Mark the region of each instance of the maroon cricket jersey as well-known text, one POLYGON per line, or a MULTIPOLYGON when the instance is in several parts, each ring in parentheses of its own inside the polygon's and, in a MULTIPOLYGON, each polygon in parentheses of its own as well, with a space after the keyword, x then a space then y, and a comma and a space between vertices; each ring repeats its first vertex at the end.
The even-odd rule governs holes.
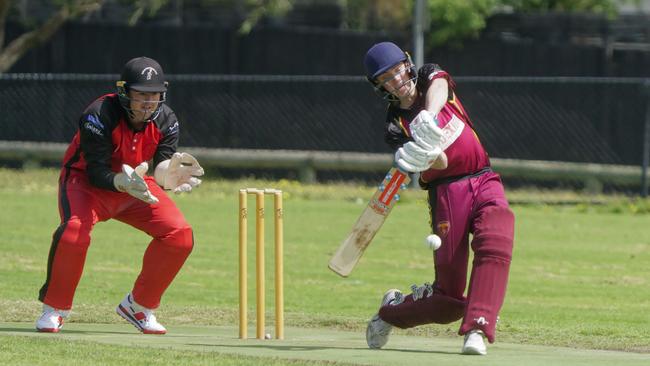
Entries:
POLYGON ((97 99, 86 108, 79 119, 79 129, 65 153, 63 163, 63 169, 87 173, 90 183, 97 187, 115 191, 113 180, 115 173, 121 171, 122 164, 127 164, 134 167, 143 162, 153 160, 153 168, 161 161, 171 158, 178 146, 179 126, 177 119, 171 108, 164 104, 151 120, 146 122, 143 129, 136 132, 127 121, 125 112, 119 102, 117 94, 107 94, 97 99))
POLYGON ((391 104, 388 109, 386 123, 385 140, 395 151, 407 142, 412 140, 409 126, 411 122, 425 107, 426 92, 435 79, 444 78, 449 82, 449 98, 437 116, 439 127, 443 128, 454 116, 461 120, 466 125, 461 134, 445 151, 448 158, 448 167, 442 170, 430 169, 421 173, 420 180, 425 183, 444 178, 469 175, 490 166, 489 158, 473 128, 473 124, 455 93, 455 84, 450 75, 435 64, 425 64, 418 70, 418 77, 416 85, 417 95, 415 102, 409 109, 403 109, 391 104))

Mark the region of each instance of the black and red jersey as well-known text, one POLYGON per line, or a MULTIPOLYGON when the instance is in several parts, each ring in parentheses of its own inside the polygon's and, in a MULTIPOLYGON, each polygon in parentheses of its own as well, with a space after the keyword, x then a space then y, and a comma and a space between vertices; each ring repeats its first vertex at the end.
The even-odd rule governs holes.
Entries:
POLYGON ((170 158, 178 147, 179 129, 179 123, 172 109, 164 104, 160 107, 160 112, 154 119, 146 122, 142 130, 136 131, 127 120, 126 112, 120 104, 118 94, 108 94, 98 98, 85 109, 78 122, 79 129, 65 153, 63 163, 63 168, 86 172, 91 184, 100 188, 114 190, 113 179, 115 174, 121 171, 122 164, 127 164, 134 167, 145 161, 153 162, 150 166, 154 167, 162 161, 170 158))

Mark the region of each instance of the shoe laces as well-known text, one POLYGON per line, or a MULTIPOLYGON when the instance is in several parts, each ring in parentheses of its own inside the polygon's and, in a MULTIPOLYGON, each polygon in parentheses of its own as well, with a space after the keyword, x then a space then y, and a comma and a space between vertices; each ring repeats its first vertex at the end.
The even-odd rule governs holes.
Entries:
POLYGON ((404 300, 404 296, 402 292, 397 292, 396 294, 395 292, 395 297, 390 301, 389 302, 390 305, 395 306, 401 304, 404 300))
POLYGON ((400 304, 404 301, 404 297, 403 293, 399 291, 395 291, 392 295, 394 296, 391 299, 390 297, 386 299, 382 302, 382 306, 391 305, 391 306, 395 306, 400 304))
POLYGON ((428 282, 427 282, 422 285, 423 286, 418 286, 415 284, 412 285, 411 288, 413 300, 416 301, 426 296, 427 298, 433 295, 434 292, 432 284, 428 282))

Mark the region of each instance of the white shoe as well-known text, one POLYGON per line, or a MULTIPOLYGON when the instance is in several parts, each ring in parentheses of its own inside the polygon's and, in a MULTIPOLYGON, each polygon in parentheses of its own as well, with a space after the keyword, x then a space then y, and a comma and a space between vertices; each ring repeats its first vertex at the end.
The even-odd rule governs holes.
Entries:
POLYGON ((479 330, 472 330, 466 334, 465 333, 464 342, 461 353, 465 355, 486 355, 487 351, 483 332, 479 330))
POLYGON ((39 318, 36 323, 36 331, 41 332, 58 333, 62 327, 65 318, 69 315, 70 311, 68 309, 67 311, 56 309, 48 305, 43 304, 43 313, 39 318))
POLYGON ((129 292, 116 309, 117 314, 129 322, 144 334, 166 334, 166 328, 157 322, 156 318, 152 310, 143 307, 135 302, 131 294, 129 292))
MULTIPOLYGON (((392 329, 392 325, 382 320, 376 313, 369 322, 366 331, 366 338, 369 349, 381 349, 387 342, 392 329)), ((383 295, 381 306, 389 305, 397 305, 403 301, 402 293, 396 289, 390 289, 383 295)))

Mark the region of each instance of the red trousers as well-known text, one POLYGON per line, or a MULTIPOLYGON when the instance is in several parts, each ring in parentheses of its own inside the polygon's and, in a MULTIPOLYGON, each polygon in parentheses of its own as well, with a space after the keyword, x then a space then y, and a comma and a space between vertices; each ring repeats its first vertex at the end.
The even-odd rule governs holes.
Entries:
POLYGON ((403 328, 432 323, 448 323, 463 318, 459 333, 464 334, 473 329, 482 329, 490 342, 494 342, 497 317, 504 301, 513 247, 514 233, 514 216, 508 205, 499 176, 491 171, 480 175, 440 184, 429 190, 429 201, 434 232, 442 238, 442 246, 434 252, 435 278, 432 288, 421 296, 406 296, 404 302, 396 306, 388 305, 381 308, 379 314, 382 319, 391 324, 403 328), (464 295, 467 285, 467 276, 470 247, 474 254, 467 296, 464 295), (470 232, 474 236, 469 244, 470 232))
POLYGON ((75 292, 83 271, 87 251, 90 244, 92 229, 97 222, 116 219, 144 232, 153 238, 144 254, 142 269, 134 284, 132 295, 137 303, 147 308, 154 309, 159 306, 161 297, 180 269, 191 252, 193 245, 193 234, 190 226, 175 204, 155 182, 152 177, 146 176, 145 179, 152 194, 161 201, 152 206, 125 193, 109 191, 92 186, 84 172, 63 168, 59 182, 59 210, 61 222, 54 234, 49 254, 46 281, 39 292, 39 300, 55 308, 65 310, 71 309, 75 292))

